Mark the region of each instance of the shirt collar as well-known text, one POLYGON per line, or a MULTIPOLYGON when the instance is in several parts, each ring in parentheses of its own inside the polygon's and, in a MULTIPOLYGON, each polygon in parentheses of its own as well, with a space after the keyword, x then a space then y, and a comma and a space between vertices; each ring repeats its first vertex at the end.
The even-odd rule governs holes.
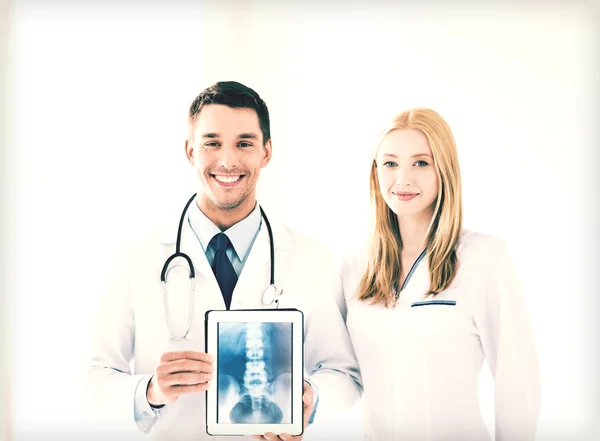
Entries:
MULTIPOLYGON (((246 217, 223 232, 227 235, 240 261, 244 261, 247 255, 257 233, 261 225, 261 212, 257 202, 252 212, 246 217)), ((205 253, 212 238, 221 231, 200 209, 195 200, 189 210, 189 224, 199 240, 205 253)))

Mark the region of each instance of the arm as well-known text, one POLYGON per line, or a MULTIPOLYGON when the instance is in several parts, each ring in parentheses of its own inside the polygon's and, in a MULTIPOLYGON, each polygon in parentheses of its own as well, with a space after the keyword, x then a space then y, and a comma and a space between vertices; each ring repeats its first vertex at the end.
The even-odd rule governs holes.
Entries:
POLYGON ((87 361, 87 371, 85 377, 85 402, 93 416, 98 416, 111 425, 117 425, 121 430, 147 432, 155 420, 157 415, 147 402, 146 395, 146 388, 152 375, 133 375, 130 364, 134 354, 134 335, 135 329, 133 309, 129 287, 125 271, 116 277, 98 306, 92 326, 87 361))
POLYGON ((358 402, 362 394, 362 379, 360 375, 358 364, 345 322, 345 303, 343 297, 341 280, 337 272, 333 271, 334 265, 323 265, 325 273, 321 278, 327 282, 319 287, 310 311, 306 311, 305 334, 305 363, 309 381, 315 385, 317 405, 316 413, 313 417, 325 419, 349 410, 358 402))
POLYGON ((530 323, 519 280, 504 244, 500 240, 489 245, 485 253, 485 269, 477 286, 482 288, 476 294, 474 314, 475 323, 478 329, 486 359, 495 381, 495 424, 497 441, 529 441, 534 440, 537 427, 540 404, 540 376, 538 360, 530 323))

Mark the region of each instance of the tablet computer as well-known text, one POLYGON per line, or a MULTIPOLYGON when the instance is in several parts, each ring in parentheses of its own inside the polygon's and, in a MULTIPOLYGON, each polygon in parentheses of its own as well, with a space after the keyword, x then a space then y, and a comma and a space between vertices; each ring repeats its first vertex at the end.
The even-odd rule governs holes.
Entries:
POLYGON ((249 310, 207 311, 206 316, 206 352, 214 356, 215 369, 211 385, 206 394, 206 430, 209 435, 250 435, 267 433, 301 435, 303 431, 303 351, 304 329, 303 312, 295 309, 273 309, 269 310, 249 310))

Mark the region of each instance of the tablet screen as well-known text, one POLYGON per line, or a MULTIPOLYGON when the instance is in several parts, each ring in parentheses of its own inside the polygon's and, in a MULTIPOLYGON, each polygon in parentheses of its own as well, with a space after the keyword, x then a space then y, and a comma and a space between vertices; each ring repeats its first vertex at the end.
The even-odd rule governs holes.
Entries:
POLYGON ((229 424, 292 424, 292 353, 293 329, 291 323, 243 322, 218 323, 218 359, 217 422, 229 424))

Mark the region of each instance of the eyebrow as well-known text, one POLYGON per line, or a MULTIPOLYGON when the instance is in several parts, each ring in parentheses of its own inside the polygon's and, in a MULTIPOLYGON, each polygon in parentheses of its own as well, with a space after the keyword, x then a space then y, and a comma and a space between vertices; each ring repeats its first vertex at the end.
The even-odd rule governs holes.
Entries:
POLYGON ((243 139, 257 139, 259 138, 257 134, 253 133, 243 133, 239 135, 238 134, 238 138, 243 139))
MULTIPOLYGON (((257 139, 259 138, 257 134, 253 133, 242 133, 238 135, 239 140, 240 139, 257 139)), ((222 136, 218 133, 210 132, 202 134, 202 138, 210 139, 214 139, 222 136)))
MULTIPOLYGON (((424 156, 432 158, 430 157, 433 157, 429 154, 425 153, 420 153, 412 155, 411 154, 410 158, 415 158, 424 156)), ((386 157, 399 158, 395 155, 390 153, 387 153, 382 156, 386 157)))

